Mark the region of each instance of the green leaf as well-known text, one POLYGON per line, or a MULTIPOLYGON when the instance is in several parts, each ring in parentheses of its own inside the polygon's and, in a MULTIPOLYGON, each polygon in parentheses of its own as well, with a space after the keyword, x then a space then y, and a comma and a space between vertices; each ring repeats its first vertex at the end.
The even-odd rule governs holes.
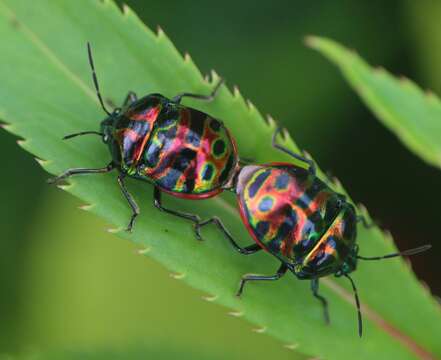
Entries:
POLYGON ((441 101, 436 95, 430 92, 426 93, 411 81, 403 77, 397 79, 385 70, 381 68, 373 69, 361 57, 332 40, 318 37, 307 37, 307 44, 321 53, 340 68, 345 78, 366 104, 383 123, 389 129, 412 151, 433 166, 441 167, 441 101))
MULTIPOLYGON (((205 291, 212 302, 228 306, 231 314, 244 318, 258 328, 303 353, 328 359, 417 358, 433 358, 440 355, 441 314, 438 306, 403 261, 397 259, 375 263, 362 263, 354 275, 364 307, 365 336, 358 340, 353 298, 349 285, 344 279, 327 278, 322 281, 321 293, 329 299, 332 324, 325 326, 321 306, 311 295, 308 282, 300 281, 289 275, 277 283, 255 284, 248 287, 242 299, 234 297, 241 274, 252 272, 273 274, 278 266, 277 261, 266 253, 245 257, 234 252, 215 228, 204 229, 204 242, 196 242, 190 223, 157 211, 152 205, 151 186, 133 180, 129 185, 142 210, 133 235, 120 230, 127 224, 130 212, 117 186, 114 174, 74 178, 64 189, 84 200, 88 209, 104 218, 113 226, 120 237, 133 241, 150 256, 161 262, 180 279, 194 287, 205 291)), ((37 156, 43 167, 54 175, 70 167, 96 167, 106 165, 110 156, 101 142, 94 137, 74 139, 63 143, 62 136, 76 131, 96 129, 103 116, 94 92, 85 49, 85 41, 91 41, 94 47, 95 61, 103 95, 118 105, 130 89, 142 94, 158 91, 170 97, 179 92, 209 93, 217 80, 216 74, 210 83, 204 79, 188 56, 182 57, 161 30, 155 35, 126 7, 123 13, 110 1, 49 1, 1 0, 0 5, 0 54, 0 116, 8 123, 7 130, 25 139, 19 145, 37 156)), ((188 103, 223 120, 237 139, 240 154, 260 162, 291 160, 270 147, 270 136, 274 129, 273 121, 266 122, 255 108, 244 100, 236 88, 232 93, 224 86, 213 103, 207 104, 194 101, 188 103)), ((221 217, 234 236, 244 245, 253 242, 240 221, 232 194, 224 194, 214 199, 201 201, 179 200, 166 196, 165 203, 170 207, 195 212, 205 217, 214 214, 221 217)), ((368 231, 360 228, 359 241, 362 253, 366 256, 394 252, 395 248, 389 237, 376 228, 368 231)), ((297 150, 292 141, 287 138, 283 144, 297 150)), ((65 220, 66 231, 69 231, 69 219, 65 220)), ((148 278, 139 283, 148 286, 148 278)))

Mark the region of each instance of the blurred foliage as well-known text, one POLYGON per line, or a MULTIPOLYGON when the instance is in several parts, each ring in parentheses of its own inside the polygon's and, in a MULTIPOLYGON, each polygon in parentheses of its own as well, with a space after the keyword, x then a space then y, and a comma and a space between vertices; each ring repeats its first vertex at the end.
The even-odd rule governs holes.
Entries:
MULTIPOLYGON (((128 1, 150 27, 160 24, 180 50, 188 50, 204 72, 213 67, 231 84, 238 83, 241 89, 264 113, 268 112, 289 128, 299 144, 313 154, 323 167, 336 173, 356 200, 364 202, 381 224, 392 230, 401 249, 427 242, 437 243, 438 235, 440 192, 435 190, 439 183, 439 172, 422 163, 405 149, 377 123, 330 65, 302 44, 303 35, 311 33, 327 36, 349 45, 364 54, 369 62, 382 65, 398 74, 402 73, 428 88, 440 91, 441 78, 438 55, 441 51, 439 28, 440 8, 432 1, 410 2, 393 1, 349 2, 319 2, 284 1, 256 5, 252 1, 211 3, 196 1, 191 4, 175 1, 128 1), (424 211, 414 211, 409 199, 417 198, 424 206, 424 211)), ((34 260, 39 254, 39 242, 44 239, 55 247, 65 238, 53 232, 53 224, 37 225, 46 203, 50 203, 55 217, 57 210, 72 204, 61 192, 46 201, 43 195, 45 175, 28 154, 17 147, 11 135, 0 132, 0 149, 4 155, 1 182, 2 199, 0 223, 4 231, 0 247, 0 349, 8 351, 49 346, 70 346, 59 335, 55 338, 52 324, 38 321, 38 317, 30 307, 37 302, 35 284, 29 284, 29 269, 38 274, 57 262, 57 256, 44 256, 41 262, 34 260)), ((242 339, 248 335, 258 358, 274 354, 278 345, 265 336, 249 334, 247 326, 236 319, 227 319, 220 308, 199 302, 196 291, 174 283, 165 270, 142 258, 146 274, 156 273, 163 278, 148 285, 160 287, 154 296, 143 298, 145 309, 157 298, 172 296, 170 307, 179 310, 183 320, 177 323, 170 317, 169 327, 164 326, 162 334, 166 335, 172 325, 182 342, 191 342, 186 336, 190 333, 198 334, 197 343, 215 342, 216 338, 201 325, 198 332, 187 325, 196 322, 193 309, 206 306, 206 317, 214 318, 219 311, 216 323, 220 334, 227 335, 238 329, 237 338, 229 338, 231 348, 242 348, 242 339), (184 298, 193 305, 178 300, 184 298), (172 290, 161 290, 162 285, 172 290)), ((417 273, 427 281, 435 293, 441 294, 438 262, 441 254, 438 246, 431 253, 412 259, 417 273)), ((72 311, 66 314, 65 323, 77 323, 75 338, 84 332, 80 321, 96 321, 93 310, 87 313, 87 319, 72 311)), ((52 310, 60 311, 60 306, 50 300, 54 297, 48 282, 45 311, 49 319, 55 319, 52 310)), ((88 244, 84 245, 72 272, 81 271, 88 244)), ((66 294, 85 293, 86 289, 71 289, 69 283, 58 284, 66 294)), ((64 242, 63 258, 68 258, 71 244, 75 244, 76 238, 64 242)), ((104 329, 96 328, 96 334, 87 333, 91 339, 104 338, 104 329)), ((104 247, 129 247, 121 242, 108 240, 104 247)), ((126 249, 116 249, 108 258, 119 259, 126 249)), ((138 328, 128 333, 139 339, 145 330, 138 328)), ((98 272, 99 261, 90 265, 90 274, 98 272)), ((81 226, 97 226, 88 223, 91 215, 85 215, 81 226)), ((152 328, 161 326, 159 319, 149 323, 152 328)), ((122 339, 112 339, 113 346, 121 346, 122 339)), ((93 293, 101 293, 97 283, 93 293)), ((128 264, 134 259, 126 254, 128 264)), ((62 272, 64 262, 57 264, 62 272)), ((121 302, 118 308, 130 306, 121 302)), ((84 336, 84 343, 93 343, 84 336)))
POLYGON ((433 93, 425 92, 412 81, 403 77, 399 78, 395 77, 383 68, 374 68, 364 61, 361 56, 349 50, 342 45, 330 39, 311 36, 307 38, 307 45, 321 53, 332 62, 339 67, 344 77, 365 103, 384 125, 390 129, 408 148, 432 166, 441 167, 441 102, 438 96, 433 93))

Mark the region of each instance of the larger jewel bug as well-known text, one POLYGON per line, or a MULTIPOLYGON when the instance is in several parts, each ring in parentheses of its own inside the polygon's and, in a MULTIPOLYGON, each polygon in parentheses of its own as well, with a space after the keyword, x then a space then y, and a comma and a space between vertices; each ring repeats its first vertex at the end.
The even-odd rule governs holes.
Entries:
POLYGON ((160 94, 150 94, 138 99, 135 93, 129 92, 122 108, 117 108, 111 112, 107 110, 101 95, 95 70, 90 44, 87 44, 89 62, 92 70, 93 80, 97 95, 102 108, 108 116, 101 123, 101 131, 86 131, 64 136, 66 140, 79 135, 94 134, 101 136, 104 143, 108 145, 112 159, 108 165, 102 168, 89 169, 81 168, 69 169, 57 177, 48 181, 52 183, 65 179, 73 175, 110 172, 115 169, 119 172, 118 183, 132 210, 132 214, 127 230, 131 231, 140 210, 134 199, 125 186, 124 179, 130 177, 146 181, 154 184, 154 205, 159 209, 173 215, 187 219, 195 223, 200 221, 199 216, 169 209, 162 206, 161 199, 161 192, 165 192, 177 197, 191 199, 203 199, 211 197, 221 192, 234 173, 238 160, 235 142, 222 122, 198 110, 181 105, 181 100, 185 97, 208 101, 213 100, 223 81, 219 82, 209 96, 189 93, 182 93, 170 99, 160 94))
POLYGON ((349 280, 353 289, 357 307, 359 336, 362 336, 362 322, 359 299, 354 282, 349 274, 356 269, 358 260, 375 260, 415 254, 428 250, 431 246, 426 245, 399 253, 376 257, 365 257, 358 255, 359 248, 356 242, 357 223, 362 222, 366 227, 370 226, 363 216, 358 215, 354 206, 346 200, 345 196, 337 193, 325 182, 318 178, 313 160, 295 153, 275 142, 279 129, 273 135, 272 146, 305 163, 307 168, 287 163, 272 163, 260 165, 246 165, 237 169, 232 186, 236 193, 241 217, 256 244, 245 247, 239 246, 219 219, 210 219, 204 223, 215 222, 238 252, 245 255, 253 254, 263 249, 279 259, 281 264, 275 275, 266 276, 249 274, 242 277, 237 295, 241 295, 247 282, 254 281, 272 281, 280 279, 289 270, 299 279, 311 280, 312 295, 322 303, 326 323, 329 323, 328 301, 318 293, 319 287, 319 278, 333 274, 337 277, 345 276, 349 280))

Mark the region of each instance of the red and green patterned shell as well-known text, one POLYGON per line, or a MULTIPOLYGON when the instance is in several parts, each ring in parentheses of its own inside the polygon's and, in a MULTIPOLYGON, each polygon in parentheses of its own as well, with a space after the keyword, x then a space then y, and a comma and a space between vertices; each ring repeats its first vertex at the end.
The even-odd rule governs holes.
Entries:
POLYGON ((345 261, 348 255, 354 246, 356 234, 356 215, 353 206, 345 202, 343 196, 336 193, 322 181, 305 169, 291 164, 279 163, 262 165, 251 165, 243 167, 238 176, 236 190, 242 219, 253 238, 263 248, 290 266, 299 278, 315 278, 337 272, 345 261))
POLYGON ((152 182, 162 190, 179 197, 199 199, 211 197, 219 193, 232 176, 238 160, 234 141, 225 127, 221 122, 200 111, 172 102, 161 95, 154 94, 142 98, 123 110, 113 124, 113 133, 114 143, 111 147, 114 159, 118 159, 122 170, 131 176, 152 182))

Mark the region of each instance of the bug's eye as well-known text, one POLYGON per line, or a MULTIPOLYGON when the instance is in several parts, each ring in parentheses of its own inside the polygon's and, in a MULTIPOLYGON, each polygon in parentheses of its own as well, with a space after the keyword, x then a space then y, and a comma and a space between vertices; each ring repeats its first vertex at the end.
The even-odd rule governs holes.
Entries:
POLYGON ((121 112, 121 108, 115 108, 113 112, 113 115, 116 116, 120 114, 121 112))

